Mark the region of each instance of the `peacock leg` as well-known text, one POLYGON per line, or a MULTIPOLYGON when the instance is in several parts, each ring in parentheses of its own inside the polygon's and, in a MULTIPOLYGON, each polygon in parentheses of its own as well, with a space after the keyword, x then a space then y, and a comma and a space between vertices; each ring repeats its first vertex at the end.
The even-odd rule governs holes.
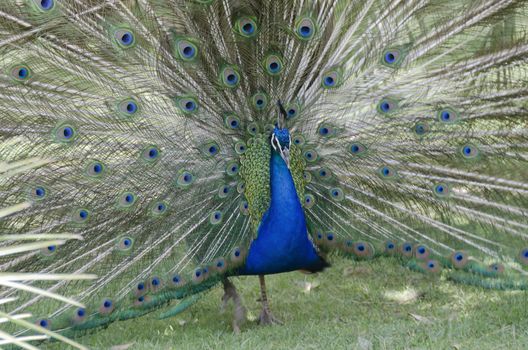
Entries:
POLYGON ((259 275, 260 286, 261 290, 261 297, 260 299, 262 303, 262 309, 261 313, 259 317, 259 325, 263 325, 282 324, 283 323, 272 315, 267 298, 266 290, 265 279, 264 275, 259 275))
POLYGON ((229 300, 232 299, 235 307, 234 315, 232 324, 234 333, 240 333, 240 326, 246 319, 246 308, 243 306, 242 301, 233 283, 226 278, 223 280, 224 294, 222 297, 222 310, 224 310, 229 300))

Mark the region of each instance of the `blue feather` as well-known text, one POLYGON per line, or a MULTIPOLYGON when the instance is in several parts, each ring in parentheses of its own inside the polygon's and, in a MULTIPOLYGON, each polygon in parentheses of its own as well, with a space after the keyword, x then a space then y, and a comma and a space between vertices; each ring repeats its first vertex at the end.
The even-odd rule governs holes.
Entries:
POLYGON ((302 269, 312 271, 319 271, 328 265, 317 253, 315 248, 308 236, 304 212, 295 189, 293 178, 285 162, 277 151, 272 151, 270 162, 271 184, 271 196, 270 207, 263 216, 258 229, 258 236, 251 244, 245 265, 238 273, 242 275, 272 274, 302 269))

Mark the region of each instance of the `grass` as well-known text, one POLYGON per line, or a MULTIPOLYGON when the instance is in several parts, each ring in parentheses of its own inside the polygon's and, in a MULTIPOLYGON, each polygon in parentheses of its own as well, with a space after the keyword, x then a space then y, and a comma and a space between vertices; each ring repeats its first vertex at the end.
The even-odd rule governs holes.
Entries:
MULTIPOLYGON (((275 316, 284 322, 283 326, 259 327, 256 322, 260 309, 257 301, 259 294, 257 277, 233 278, 248 310, 248 321, 243 325, 241 334, 233 334, 231 327, 232 308, 220 313, 221 288, 216 288, 185 312, 171 319, 157 321, 156 312, 138 319, 114 323, 106 329, 78 338, 78 341, 94 349, 286 349, 486 349, 528 349, 528 300, 526 292, 513 291, 507 292, 485 290, 480 288, 458 285, 436 276, 426 276, 406 269, 390 258, 359 262, 336 258, 332 267, 322 274, 309 276, 296 272, 267 277, 268 293, 275 316), (308 293, 307 286, 313 286, 308 293)), ((61 349, 65 346, 56 343, 44 347, 48 349, 61 349)))

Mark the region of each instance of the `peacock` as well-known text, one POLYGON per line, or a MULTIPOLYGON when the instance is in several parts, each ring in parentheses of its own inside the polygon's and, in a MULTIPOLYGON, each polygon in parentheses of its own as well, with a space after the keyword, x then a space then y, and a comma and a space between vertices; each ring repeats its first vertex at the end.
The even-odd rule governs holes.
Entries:
POLYGON ((0 252, 15 239, 29 240, 35 250, 18 250, 14 256, 0 256, 0 270, 30 274, 16 284, 72 297, 78 304, 45 298, 1 283, 0 299, 11 298, 3 313, 31 312, 33 329, 13 328, 12 337, 28 336, 38 329, 72 336, 155 311, 164 319, 181 313, 216 286, 224 286, 223 303, 234 302, 233 329, 238 333, 246 312, 234 283, 236 276, 259 276, 262 310, 257 322, 263 325, 280 323, 271 310, 266 292, 265 275, 297 271, 316 274, 329 267, 335 255, 357 260, 389 257, 413 271, 444 276, 452 281, 493 289, 528 290, 528 2, 521 0, 232 0, 7 0, 0 2, 0 166, 10 176, 0 176, 0 220, 0 252), (71 280, 38 278, 45 274, 97 275, 96 279, 79 278, 71 280), (78 239, 48 241, 65 234, 78 239))

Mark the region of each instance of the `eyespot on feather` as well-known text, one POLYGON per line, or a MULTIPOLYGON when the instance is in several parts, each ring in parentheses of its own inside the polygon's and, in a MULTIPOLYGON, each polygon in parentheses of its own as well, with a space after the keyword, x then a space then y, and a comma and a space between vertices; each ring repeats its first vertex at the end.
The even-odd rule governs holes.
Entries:
POLYGON ((353 252, 357 257, 366 258, 370 258, 374 256, 374 249, 372 245, 370 243, 366 242, 355 242, 353 245, 353 252))
POLYGON ((134 241, 131 237, 127 236, 121 236, 116 239, 116 248, 117 250, 122 252, 126 252, 130 251, 133 247, 134 243, 134 241))
POLYGON ((72 214, 71 215, 72 222, 76 224, 82 224, 86 223, 90 219, 91 213, 88 209, 84 208, 81 208, 74 210, 72 214))
POLYGON ((274 54, 270 54, 263 59, 262 65, 265 71, 268 75, 275 76, 279 75, 283 72, 284 64, 282 58, 278 55, 274 54))
POLYGON ((305 196, 304 200, 303 205, 304 208, 308 209, 312 208, 315 204, 315 197, 311 194, 306 193, 305 196))
POLYGON ((251 105, 255 110, 260 111, 265 110, 268 104, 268 96, 264 93, 260 92, 255 94, 251 97, 251 105))
POLYGON ((421 244, 417 244, 414 248, 414 252, 417 259, 424 260, 428 259, 430 255, 430 251, 425 245, 421 244))
POLYGON ((439 273, 441 271, 441 267, 440 263, 436 260, 427 260, 429 261, 422 262, 421 265, 422 269, 426 272, 430 273, 435 274, 439 273))
POLYGON ((528 264, 528 248, 524 248, 520 251, 519 256, 519 262, 523 265, 527 266, 528 264))
POLYGON ((112 300, 108 298, 105 298, 101 303, 98 310, 101 315, 107 315, 111 313, 114 309, 114 304, 112 300))
POLYGON ((52 131, 52 136, 55 142, 60 143, 67 144, 71 143, 78 137, 76 128, 70 123, 67 122, 58 124, 52 131))
POLYGON ((197 58, 199 50, 198 45, 193 39, 189 38, 177 38, 175 41, 175 56, 182 60, 189 62, 193 61, 197 58))
POLYGON ((150 212, 152 216, 156 217, 161 216, 167 212, 168 208, 168 203, 167 203, 163 201, 157 201, 153 203, 152 203, 150 207, 150 212))
POLYGON ((459 119, 459 113, 457 112, 453 109, 449 107, 448 107, 438 111, 437 116, 438 120, 443 123, 449 124, 456 123, 459 119))
POLYGON ((335 201, 338 202, 339 202, 345 199, 345 197, 344 193, 342 189, 338 187, 334 187, 329 189, 330 198, 335 201))
POLYGON ((92 179, 99 179, 103 177, 105 175, 106 171, 106 166, 101 162, 97 160, 92 160, 86 165, 85 170, 85 175, 92 179))
POLYGON ((397 101, 390 98, 385 98, 381 99, 377 106, 377 108, 378 112, 385 115, 390 114, 394 112, 399 108, 398 103, 397 101))
POLYGON ((450 260, 454 267, 459 269, 463 268, 467 265, 469 261, 469 257, 468 254, 462 251, 456 251, 451 254, 450 259, 450 260))
POLYGON ((133 48, 135 46, 136 42, 135 34, 130 29, 126 28, 118 28, 113 31, 113 37, 114 41, 118 46, 119 47, 125 49, 133 48))
POLYGON ((175 184, 177 188, 181 189, 185 189, 192 185, 195 179, 193 174, 190 171, 183 169, 179 171, 178 172, 176 178, 175 184))
POLYGON ((331 89, 338 88, 343 82, 343 73, 341 69, 339 68, 332 68, 332 69, 325 71, 322 76, 321 84, 324 89, 331 89))
POLYGON ((297 117, 300 113, 300 105, 297 103, 290 103, 285 107, 286 113, 286 117, 287 119, 291 119, 297 117))
POLYGON ((403 242, 405 243, 402 243, 399 249, 400 253, 405 257, 409 257, 408 258, 412 257, 413 253, 413 248, 412 244, 408 242, 403 242))
POLYGON ((476 160, 478 159, 480 155, 480 151, 477 146, 469 143, 462 146, 459 151, 463 158, 470 161, 476 160))
POLYGON ((241 17, 236 21, 235 26, 235 32, 242 36, 246 38, 251 38, 256 36, 258 32, 258 26, 254 17, 241 17))
POLYGON ((157 161, 160 157, 161 153, 160 149, 155 145, 149 145, 144 148, 141 152, 141 157, 145 162, 149 163, 153 163, 157 161))
POLYGON ((198 104, 197 99, 193 96, 184 96, 176 98, 176 105, 182 113, 187 114, 193 114, 197 112, 198 110, 198 104))
POLYGON ((231 251, 230 260, 230 261, 233 266, 237 266, 241 264, 244 260, 246 256, 246 251, 238 247, 236 247, 231 251))
POLYGON ((315 35, 317 31, 317 27, 316 27, 315 22, 311 17, 305 16, 307 17, 302 17, 297 20, 295 26, 294 32, 297 38, 301 40, 306 41, 311 40, 315 35))
POLYGON ((212 225, 217 225, 221 223, 223 218, 223 214, 220 210, 216 210, 210 214, 210 220, 209 220, 212 225))
POLYGON ((230 115, 226 115, 224 119, 224 125, 228 128, 234 130, 238 129, 240 126, 240 121, 239 117, 233 114, 228 114, 230 115))
POLYGON ((137 201, 138 198, 136 194, 130 191, 124 191, 118 196, 117 201, 117 208, 120 209, 129 209, 134 206, 134 205, 137 201))
POLYGON ((214 260, 213 264, 213 268, 216 272, 220 273, 224 273, 227 269, 228 265, 227 266, 227 261, 223 258, 218 258, 214 260))
POLYGON ((18 82, 25 82, 29 81, 32 77, 32 71, 27 65, 23 64, 18 64, 20 65, 15 65, 10 68, 9 71, 9 75, 10 75, 12 79, 18 82))
POLYGON ((235 88, 239 85, 240 81, 240 74, 237 67, 235 66, 226 66, 221 69, 220 73, 220 77, 219 77, 221 85, 227 88, 235 88))
POLYGON ((392 255, 396 253, 397 252, 397 248, 395 243, 391 241, 386 241, 384 246, 384 250, 386 254, 392 255))

